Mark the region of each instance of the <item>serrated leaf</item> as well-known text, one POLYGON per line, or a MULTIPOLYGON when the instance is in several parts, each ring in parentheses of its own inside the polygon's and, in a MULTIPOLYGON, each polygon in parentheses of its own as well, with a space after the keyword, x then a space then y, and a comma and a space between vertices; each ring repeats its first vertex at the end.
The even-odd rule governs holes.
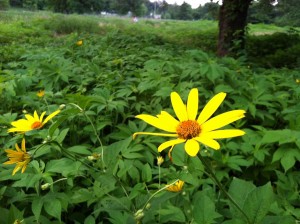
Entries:
POLYGON ((181 209, 172 205, 169 205, 165 208, 159 209, 158 211, 160 215, 161 221, 163 223, 172 222, 172 221, 181 223, 185 223, 185 216, 181 209))
POLYGON ((37 221, 39 220, 43 204, 43 199, 40 197, 36 197, 38 198, 34 198, 31 205, 32 211, 37 221))
POLYGON ((60 201, 58 199, 54 198, 53 199, 45 200, 44 207, 45 211, 51 216, 57 218, 59 220, 61 220, 61 210, 62 210, 60 201))
POLYGON ((274 200, 274 196, 272 187, 270 183, 267 183, 267 184, 261 187, 257 187, 256 189, 249 193, 245 202, 245 207, 244 205, 243 209, 246 213, 253 224, 260 224, 263 219, 269 211, 270 207, 274 200))
POLYGON ((195 221, 200 224, 208 224, 215 223, 215 219, 221 216, 220 215, 220 214, 216 212, 215 204, 211 199, 211 198, 206 195, 202 192, 198 193, 193 197, 193 209, 192 213, 195 221))

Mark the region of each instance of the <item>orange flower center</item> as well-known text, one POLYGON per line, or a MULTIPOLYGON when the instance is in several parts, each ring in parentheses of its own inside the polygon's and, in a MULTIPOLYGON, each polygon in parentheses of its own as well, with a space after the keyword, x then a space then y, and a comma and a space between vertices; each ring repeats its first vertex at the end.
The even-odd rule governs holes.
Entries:
POLYGON ((38 129, 42 127, 42 123, 39 121, 35 121, 31 126, 32 129, 38 129))
POLYGON ((195 137, 199 136, 200 132, 201 132, 201 128, 197 121, 193 120, 188 120, 186 121, 180 122, 176 129, 176 131, 178 135, 179 138, 184 139, 191 139, 195 137))

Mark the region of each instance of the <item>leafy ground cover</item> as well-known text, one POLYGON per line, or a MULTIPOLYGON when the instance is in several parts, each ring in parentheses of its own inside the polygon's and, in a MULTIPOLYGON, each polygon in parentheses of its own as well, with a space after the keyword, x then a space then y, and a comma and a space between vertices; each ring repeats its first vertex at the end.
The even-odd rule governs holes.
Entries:
POLYGON ((13 223, 17 221, 24 223, 177 223, 223 223, 228 224, 251 223, 296 223, 300 221, 299 198, 300 174, 299 170, 300 152, 300 74, 299 69, 279 68, 264 68, 244 59, 216 58, 212 53, 217 24, 209 21, 199 22, 166 22, 142 21, 136 24, 127 19, 101 19, 97 17, 87 17, 26 13, 22 16, 13 11, 1 15, 0 32, 1 45, 0 54, 1 127, 0 176, 0 223, 13 223), (216 93, 227 92, 226 99, 214 115, 237 109, 246 110, 246 117, 231 124, 227 128, 242 129, 247 133, 241 137, 219 140, 221 150, 214 150, 202 144, 198 156, 192 157, 185 152, 183 144, 176 145, 170 155, 167 149, 159 153, 157 147, 169 138, 153 136, 139 136, 132 138, 135 132, 157 132, 155 128, 136 118, 140 114, 150 114, 154 116, 165 110, 175 117, 170 100, 170 92, 177 91, 185 103, 192 88, 197 88, 199 92, 199 112, 216 93), (46 112, 44 119, 32 119, 36 122, 28 126, 26 133, 7 132, 12 126, 11 122, 24 118, 30 119, 36 110, 38 115, 46 112), (5 149, 20 150, 14 154, 18 161, 30 161, 27 165, 19 163, 21 170, 12 175, 15 165, 2 164, 9 161, 5 149), (46 117, 58 109, 58 114, 41 126, 46 117))

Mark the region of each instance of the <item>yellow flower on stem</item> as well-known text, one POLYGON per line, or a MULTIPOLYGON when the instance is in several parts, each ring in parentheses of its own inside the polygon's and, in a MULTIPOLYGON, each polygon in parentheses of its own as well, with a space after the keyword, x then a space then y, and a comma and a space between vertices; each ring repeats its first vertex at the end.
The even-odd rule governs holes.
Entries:
POLYGON ((20 119, 11 123, 11 126, 12 124, 13 128, 8 129, 8 132, 17 132, 24 133, 33 130, 40 129, 50 120, 59 113, 60 113, 60 110, 58 110, 52 113, 43 120, 44 116, 45 116, 46 112, 43 112, 40 117, 38 115, 36 111, 34 111, 34 115, 25 114, 25 118, 27 119, 20 119))
POLYGON ((195 88, 190 91, 187 102, 187 105, 184 104, 180 96, 175 92, 171 92, 171 101, 173 108, 178 120, 165 111, 161 111, 159 115, 155 116, 143 114, 135 116, 136 117, 157 128, 170 133, 134 132, 133 138, 140 134, 170 137, 176 138, 162 143, 158 148, 159 152, 169 147, 173 148, 175 144, 185 143, 185 150, 188 155, 192 156, 196 156, 200 149, 199 143, 201 143, 216 150, 220 149, 220 146, 216 139, 230 138, 245 135, 244 131, 237 129, 216 130, 244 117, 245 111, 243 110, 234 110, 220 114, 212 118, 211 117, 226 97, 226 93, 222 92, 214 96, 206 105, 197 118, 198 106, 198 89, 195 88))
POLYGON ((83 43, 83 41, 81 40, 77 41, 76 44, 77 46, 81 46, 83 43))
POLYGON ((44 97, 45 93, 45 90, 39 90, 36 95, 41 98, 44 97))
POLYGON ((182 190, 184 183, 184 181, 179 180, 174 184, 165 189, 172 192, 178 192, 182 190))
POLYGON ((22 169, 21 171, 23 174, 27 166, 31 159, 31 155, 26 152, 25 141, 25 140, 23 137, 22 141, 21 150, 18 145, 19 144, 15 144, 15 146, 16 150, 8 149, 5 150, 9 159, 9 161, 2 163, 5 164, 16 164, 16 165, 12 173, 12 175, 13 175, 21 169, 22 169))
POLYGON ((158 156, 157 159, 157 165, 160 166, 162 166, 160 165, 164 162, 164 158, 162 156, 158 156))

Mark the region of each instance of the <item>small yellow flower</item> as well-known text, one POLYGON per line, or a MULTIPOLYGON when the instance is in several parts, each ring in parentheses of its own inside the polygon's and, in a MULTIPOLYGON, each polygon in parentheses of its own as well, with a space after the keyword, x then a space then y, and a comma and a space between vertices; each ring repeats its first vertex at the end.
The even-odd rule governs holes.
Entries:
POLYGON ((179 180, 174 184, 165 189, 172 192, 178 192, 182 190, 184 183, 184 181, 179 180))
POLYGON ((157 165, 160 166, 164 161, 163 157, 162 156, 158 156, 157 159, 157 165))
POLYGON ((214 139, 230 138, 245 135, 244 131, 237 129, 216 130, 244 117, 245 111, 243 110, 234 110, 220 114, 210 119, 210 118, 221 104, 225 98, 226 94, 222 92, 214 96, 206 105, 200 114, 197 119, 198 105, 198 90, 195 88, 190 91, 188 98, 187 105, 184 104, 178 93, 174 92, 171 93, 171 102, 175 113, 178 118, 178 120, 165 111, 161 111, 159 115, 155 116, 143 114, 135 116, 136 117, 157 128, 169 133, 134 132, 133 138, 141 134, 170 137, 176 138, 162 143, 158 148, 159 152, 169 147, 173 148, 176 144, 185 143, 185 150, 188 155, 192 156, 196 156, 200 149, 199 143, 201 143, 216 150, 220 149, 220 144, 214 139))
POLYGON ((77 47, 78 46, 81 46, 83 44, 83 40, 80 40, 76 42, 77 47))
POLYGON ((24 133, 33 130, 40 129, 51 119, 59 113, 60 113, 60 110, 58 110, 54 112, 47 116, 45 120, 43 120, 44 116, 46 113, 47 112, 43 112, 40 117, 38 115, 36 111, 34 111, 34 115, 25 114, 25 118, 27 119, 20 119, 11 123, 12 127, 13 126, 15 127, 8 129, 8 132, 17 132, 24 133))
POLYGON ((296 83, 300 84, 300 79, 296 79, 296 83))
POLYGON ((39 90, 36 95, 41 98, 44 97, 45 93, 45 90, 39 90))
POLYGON ((18 145, 19 144, 15 144, 15 146, 16 150, 8 149, 5 150, 9 159, 10 160, 2 164, 16 164, 16 165, 12 173, 12 175, 13 175, 21 169, 22 169, 21 171, 23 174, 27 166, 31 159, 30 155, 26 152, 25 141, 24 137, 22 140, 21 150, 18 145))

